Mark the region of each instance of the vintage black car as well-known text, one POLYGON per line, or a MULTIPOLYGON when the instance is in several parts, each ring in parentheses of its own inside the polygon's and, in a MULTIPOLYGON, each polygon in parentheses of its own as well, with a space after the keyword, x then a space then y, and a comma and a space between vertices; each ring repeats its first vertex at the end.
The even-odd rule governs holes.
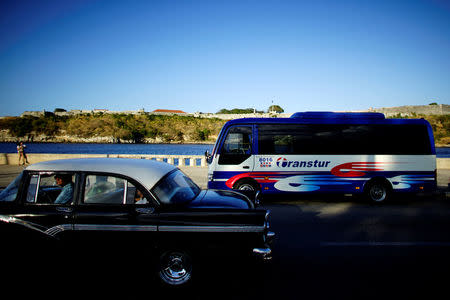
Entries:
MULTIPOLYGON (((156 258, 157 273, 163 282, 170 285, 183 285, 191 280, 197 258, 204 255, 235 252, 243 256, 251 254, 268 261, 271 257, 270 243, 274 235, 269 229, 269 212, 259 208, 246 196, 235 191, 202 190, 188 177, 176 167, 162 162, 138 159, 92 158, 48 161, 28 166, 0 195, 0 232, 4 246, 7 239, 9 245, 43 242, 78 249, 89 249, 98 256, 120 252, 126 247, 147 261, 149 257, 156 258)), ((33 251, 42 246, 32 246, 33 251)))

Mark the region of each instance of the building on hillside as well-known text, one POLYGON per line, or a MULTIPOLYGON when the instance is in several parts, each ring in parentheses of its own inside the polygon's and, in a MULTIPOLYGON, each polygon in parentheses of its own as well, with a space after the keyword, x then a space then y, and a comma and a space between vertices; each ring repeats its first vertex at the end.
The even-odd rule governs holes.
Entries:
POLYGON ((45 115, 46 111, 44 110, 42 111, 25 111, 19 116, 21 117, 25 117, 29 116, 34 117, 40 117, 45 115))
POLYGON ((161 114, 187 114, 186 112, 179 110, 175 110, 161 109, 157 109, 152 112, 152 113, 161 114))
POLYGON ((401 116, 405 116, 426 115, 443 115, 450 114, 450 105, 446 104, 437 104, 435 105, 416 105, 395 107, 377 108, 371 108, 367 111, 372 112, 379 112, 385 114, 386 117, 390 117, 399 115, 401 116))

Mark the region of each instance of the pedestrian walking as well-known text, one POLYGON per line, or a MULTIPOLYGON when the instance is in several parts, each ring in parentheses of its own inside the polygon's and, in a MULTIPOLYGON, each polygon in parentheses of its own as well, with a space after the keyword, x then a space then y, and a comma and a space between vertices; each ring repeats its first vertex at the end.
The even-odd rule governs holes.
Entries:
POLYGON ((19 156, 18 164, 19 166, 22 159, 22 165, 29 164, 25 150, 26 147, 27 146, 22 143, 24 142, 19 142, 17 145, 17 149, 19 156))

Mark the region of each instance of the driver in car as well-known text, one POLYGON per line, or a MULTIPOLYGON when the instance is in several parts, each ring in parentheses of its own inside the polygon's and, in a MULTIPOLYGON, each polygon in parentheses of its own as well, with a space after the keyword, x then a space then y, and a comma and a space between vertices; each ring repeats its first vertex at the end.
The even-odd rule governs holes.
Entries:
POLYGON ((136 190, 135 199, 135 204, 147 204, 148 202, 146 198, 144 196, 142 192, 138 189, 136 190))
POLYGON ((58 174, 54 177, 57 184, 62 187, 62 191, 61 192, 56 199, 54 203, 57 204, 66 204, 72 202, 73 196, 73 188, 72 175, 68 174, 58 174))

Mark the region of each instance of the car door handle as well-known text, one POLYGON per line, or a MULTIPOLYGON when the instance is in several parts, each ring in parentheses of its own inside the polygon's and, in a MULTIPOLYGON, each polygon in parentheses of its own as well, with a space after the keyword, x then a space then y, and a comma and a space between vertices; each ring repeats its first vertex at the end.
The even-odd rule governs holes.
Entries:
POLYGON ((243 169, 250 169, 250 167, 248 166, 243 166, 243 169))
POLYGON ((69 213, 73 212, 73 208, 69 207, 58 207, 55 209, 59 212, 65 213, 69 213))
POLYGON ((135 209, 136 213, 143 214, 152 214, 154 212, 154 208, 137 208, 135 209))

